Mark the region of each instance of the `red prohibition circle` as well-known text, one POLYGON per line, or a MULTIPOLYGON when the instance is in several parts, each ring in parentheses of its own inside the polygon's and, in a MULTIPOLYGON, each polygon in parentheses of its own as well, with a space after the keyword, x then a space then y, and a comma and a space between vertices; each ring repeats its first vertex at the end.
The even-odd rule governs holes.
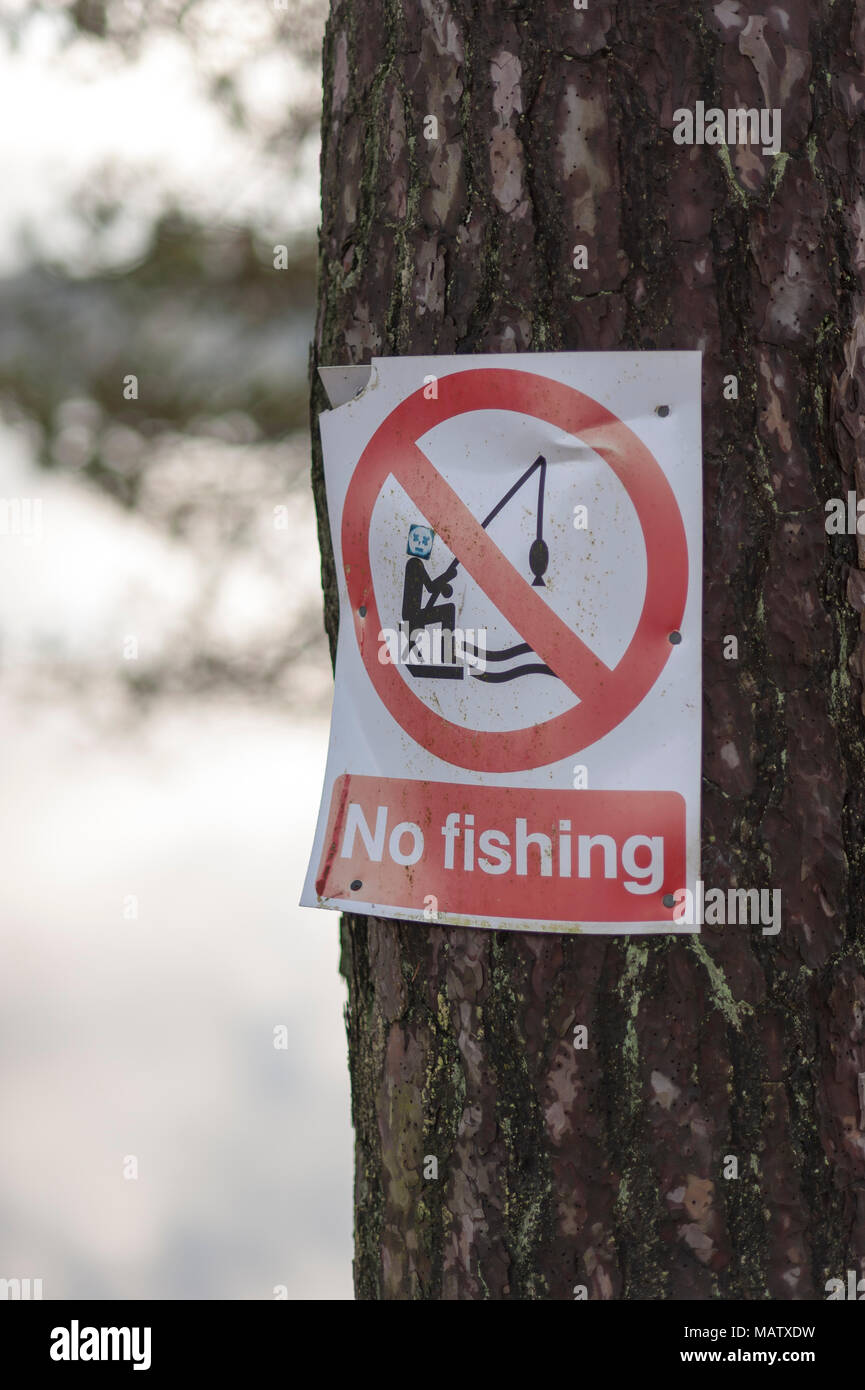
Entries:
POLYGON ((399 404, 379 426, 361 455, 346 494, 341 532, 343 564, 360 652, 373 685, 394 719, 419 745, 450 764, 483 772, 510 772, 548 765, 585 749, 616 727, 638 706, 657 680, 672 652, 669 635, 681 625, 688 588, 688 554, 684 525, 672 489, 655 457, 621 420, 593 399, 573 387, 530 372, 506 368, 472 368, 438 378, 438 399, 427 399, 423 386, 399 404), (556 614, 508 560, 415 443, 431 428, 455 416, 476 410, 506 410, 545 421, 582 440, 604 459, 625 487, 637 513, 645 542, 647 567, 646 595, 636 630, 623 656, 613 668, 606 666, 556 614), (501 613, 579 699, 578 705, 537 725, 508 731, 480 730, 458 724, 429 708, 403 680, 395 664, 379 662, 381 624, 372 580, 370 529, 374 505, 389 476, 395 477, 433 529, 501 613))

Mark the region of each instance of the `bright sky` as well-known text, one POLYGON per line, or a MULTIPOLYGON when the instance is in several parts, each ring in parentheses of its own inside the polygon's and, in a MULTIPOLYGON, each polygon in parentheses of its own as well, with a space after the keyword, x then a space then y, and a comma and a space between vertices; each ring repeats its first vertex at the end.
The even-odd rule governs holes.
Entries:
MULTIPOLYGON (((144 510, 128 513, 72 469, 39 470, 31 426, 0 425, 0 496, 40 501, 41 535, 0 535, 0 645, 5 681, 0 717, 5 745, 13 745, 0 802, 9 862, 0 893, 0 1007, 15 1065, 3 1068, 0 1101, 11 1139, 0 1147, 0 1273, 44 1279, 44 1297, 269 1298, 283 1286, 291 1299, 351 1298, 351 1132, 336 915, 296 908, 312 835, 325 751, 330 680, 324 640, 293 668, 297 698, 160 697, 145 718, 116 699, 122 636, 133 627, 151 653, 171 664, 170 634, 186 622, 197 653, 213 642, 231 654, 283 643, 286 615, 305 600, 320 604, 319 564, 311 494, 301 481, 306 439, 287 441, 267 469, 266 448, 177 439, 149 462, 148 488, 166 477, 209 500, 199 511, 207 545, 172 537, 144 510), (245 547, 224 542, 217 502, 229 480, 225 513, 252 509, 260 524, 245 547), (273 503, 287 506, 291 528, 274 529, 273 503), (141 1161, 137 1181, 123 1180, 126 1154, 141 1161), (203 625, 196 628, 195 600, 206 596, 203 625), (273 1046, 276 1026, 286 1031, 285 1050, 273 1046), (131 894, 137 916, 123 916, 131 894)), ((64 49, 61 16, 34 17, 18 53, 0 47, 0 275, 16 271, 36 250, 83 273, 107 262, 121 266, 145 247, 151 219, 171 201, 209 222, 250 220, 279 242, 318 223, 315 127, 291 167, 230 126, 207 96, 208 79, 240 58, 243 94, 264 134, 282 125, 287 105, 309 112, 319 104, 319 79, 282 48, 254 58, 268 7, 248 1, 204 0, 198 53, 168 34, 152 38, 129 66, 102 41, 80 38, 64 49), (97 246, 69 203, 102 189, 107 182, 124 209, 107 243, 97 246)), ((0 0, 2 20, 28 0, 0 0)))
POLYGON ((105 41, 84 36, 65 44, 66 23, 60 15, 36 16, 26 29, 18 52, 0 52, 0 165, 4 172, 4 197, 0 215, 0 274, 20 264, 32 242, 49 258, 74 258, 77 269, 86 270, 93 260, 91 235, 72 214, 70 204, 89 187, 90 196, 107 186, 123 204, 123 211, 97 258, 122 263, 144 246, 150 220, 168 203, 180 204, 209 222, 254 220, 277 239, 316 228, 318 220, 318 138, 316 126, 297 148, 287 169, 285 151, 274 157, 260 153, 260 140, 233 127, 208 94, 207 82, 240 56, 239 90, 260 132, 277 131, 289 110, 315 112, 320 97, 320 76, 283 46, 257 53, 263 35, 248 27, 255 5, 224 6, 210 1, 211 33, 202 35, 197 52, 178 36, 160 32, 144 41, 139 58, 128 63, 105 41))

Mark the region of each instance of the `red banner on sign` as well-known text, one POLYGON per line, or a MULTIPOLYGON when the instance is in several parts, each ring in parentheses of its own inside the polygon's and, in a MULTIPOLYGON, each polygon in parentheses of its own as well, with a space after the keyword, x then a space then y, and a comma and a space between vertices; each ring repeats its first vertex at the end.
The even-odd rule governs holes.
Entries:
POLYGON ((663 900, 686 886, 685 800, 677 792, 567 791, 457 784, 345 775, 336 779, 316 889, 321 901, 356 901, 363 911, 379 908, 406 910, 430 917, 519 918, 531 922, 673 922, 674 904, 663 900))

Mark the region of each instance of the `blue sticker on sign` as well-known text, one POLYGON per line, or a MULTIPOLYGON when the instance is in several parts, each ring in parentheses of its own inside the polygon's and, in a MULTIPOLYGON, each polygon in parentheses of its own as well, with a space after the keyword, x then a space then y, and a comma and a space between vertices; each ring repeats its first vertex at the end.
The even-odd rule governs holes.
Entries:
POLYGON ((425 525, 415 524, 409 528, 407 548, 407 554, 427 559, 431 553, 434 534, 433 530, 425 525))

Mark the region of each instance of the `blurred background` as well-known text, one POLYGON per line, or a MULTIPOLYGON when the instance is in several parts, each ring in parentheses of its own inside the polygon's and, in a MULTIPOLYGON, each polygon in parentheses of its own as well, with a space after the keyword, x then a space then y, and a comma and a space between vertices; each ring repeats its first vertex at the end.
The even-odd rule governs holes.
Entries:
POLYGON ((0 877, 0 1278, 42 1279, 43 1298, 351 1298, 351 1130, 336 915, 297 908, 323 777, 331 678, 322 625, 317 536, 308 479, 307 368, 315 305, 320 49, 327 3, 317 0, 0 0, 0 710, 3 873, 0 877))

